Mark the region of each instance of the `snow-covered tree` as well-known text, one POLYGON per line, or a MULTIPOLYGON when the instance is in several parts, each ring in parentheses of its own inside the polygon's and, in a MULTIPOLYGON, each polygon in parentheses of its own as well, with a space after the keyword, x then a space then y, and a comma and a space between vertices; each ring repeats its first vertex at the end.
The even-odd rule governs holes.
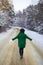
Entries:
POLYGON ((40 4, 42 4, 43 2, 43 0, 39 0, 40 4))
POLYGON ((10 23, 11 22, 12 22, 13 17, 14 19, 15 14, 13 8, 13 6, 10 2, 10 0, 0 0, 0 26, 3 26, 10 23))

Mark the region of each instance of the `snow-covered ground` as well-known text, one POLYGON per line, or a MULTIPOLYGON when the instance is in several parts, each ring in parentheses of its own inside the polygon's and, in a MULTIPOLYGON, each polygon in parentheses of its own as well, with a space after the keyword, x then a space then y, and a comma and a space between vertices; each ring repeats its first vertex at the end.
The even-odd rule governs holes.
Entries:
POLYGON ((12 29, 8 30, 6 32, 0 33, 0 40, 1 40, 7 36, 12 30, 12 29))
MULTIPOLYGON (((23 28, 25 29, 25 34, 28 34, 26 35, 32 38, 33 45, 34 43, 43 53, 43 35, 36 33, 38 32, 31 31, 27 29, 23 28)), ((17 28, 21 29, 23 27, 14 27, 17 28)))
POLYGON ((25 33, 33 39, 33 44, 35 44, 43 53, 43 35, 41 35, 35 32, 28 30, 26 30, 25 33))
MULTIPOLYGON (((38 62, 39 62, 39 65, 43 65, 43 35, 41 35, 37 33, 29 30, 25 29, 25 34, 27 34, 30 38, 32 38, 32 43, 29 42, 29 48, 28 49, 26 49, 26 52, 30 52, 30 56, 33 54, 33 55, 35 55, 35 56, 38 62), (34 46, 33 48, 32 46, 34 46), (35 47, 36 49, 34 49, 35 47), (33 44, 31 45, 31 44, 33 44), (33 53, 34 52, 34 53, 33 53), (42 55, 42 56, 41 56, 42 55)), ((11 41, 10 41, 12 37, 12 34, 14 34, 15 33, 16 34, 14 30, 17 28, 19 28, 20 29, 21 27, 15 27, 11 29, 6 31, 8 31, 0 34, 0 41, 2 41, 2 39, 7 38, 4 40, 4 46, 3 46, 3 43, 2 43, 2 46, 4 51, 5 50, 6 51, 6 49, 8 49, 10 47, 10 43, 11 41), (4 49, 4 47, 6 48, 6 49, 4 49), (9 47, 7 48, 8 45, 9 47), (5 46, 6 46, 6 47, 5 46)), ((12 49, 15 46, 11 43, 12 44, 12 49)), ((32 60, 31 57, 29 58, 29 61, 32 60)), ((25 54, 27 58, 27 55, 29 55, 29 53, 27 55, 25 54)), ((1 57, 1 54, 0 54, 0 57, 1 57)), ((10 49, 9 51, 11 51, 10 49)), ((1 42, 0 42, 1 45, 1 42)), ((14 50, 17 51, 17 50, 14 50)), ((19 59, 18 62, 19 62, 19 59)), ((13 60, 15 62, 14 60, 13 60)), ((28 60, 26 62, 28 61, 28 60)), ((5 65, 3 64, 3 65, 5 65)), ((16 31, 17 32, 17 31, 16 31)), ((27 42, 28 42, 28 41, 27 42)), ((7 51, 8 52, 8 51, 7 51)), ((3 55, 3 54, 2 54, 3 55)), ((5 55, 5 54, 4 54, 5 55)), ((34 58, 33 58, 34 59, 34 58)), ((16 59, 15 60, 16 60, 16 59)), ((26 59, 25 59, 26 60, 26 59)), ((32 62, 32 61, 31 61, 32 62)), ((7 65, 7 64, 6 64, 7 65)))
MULTIPOLYGON (((34 45, 35 44, 43 53, 43 35, 37 33, 29 30, 25 29, 25 35, 26 33, 28 37, 29 35, 30 39, 31 37, 34 45)), ((0 40, 4 38, 4 36, 5 38, 7 34, 8 35, 11 31, 12 29, 9 30, 7 32, 1 33, 0 34, 0 40)), ((13 29, 18 28, 20 29, 22 27, 17 27, 13 28, 13 29)))

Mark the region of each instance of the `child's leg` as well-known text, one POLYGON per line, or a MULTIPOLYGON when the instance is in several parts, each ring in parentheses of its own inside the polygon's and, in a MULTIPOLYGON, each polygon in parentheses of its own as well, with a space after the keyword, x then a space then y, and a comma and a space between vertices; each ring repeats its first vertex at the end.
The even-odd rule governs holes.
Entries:
POLYGON ((21 48, 21 55, 23 58, 23 52, 24 48, 21 48))
POLYGON ((23 52, 24 48, 19 48, 20 57, 21 55, 23 58, 23 52))
POLYGON ((21 57, 21 48, 19 48, 19 53, 21 57))

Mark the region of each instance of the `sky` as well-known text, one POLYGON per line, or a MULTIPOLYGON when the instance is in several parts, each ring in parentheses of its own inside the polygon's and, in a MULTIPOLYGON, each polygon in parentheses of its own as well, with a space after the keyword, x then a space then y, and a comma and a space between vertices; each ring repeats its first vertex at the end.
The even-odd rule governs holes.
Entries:
POLYGON ((13 1, 14 9, 15 11, 19 11, 20 10, 21 11, 31 4, 32 5, 33 3, 33 5, 37 4, 39 0, 11 0, 13 1))

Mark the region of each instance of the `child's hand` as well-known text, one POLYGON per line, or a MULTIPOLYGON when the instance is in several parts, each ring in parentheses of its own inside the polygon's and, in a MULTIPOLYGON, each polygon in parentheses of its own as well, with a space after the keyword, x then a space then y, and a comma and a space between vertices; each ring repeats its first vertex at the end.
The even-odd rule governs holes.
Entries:
POLYGON ((9 43, 13 43, 12 38, 9 42, 9 43))
POLYGON ((32 40, 33 43, 35 43, 35 40, 32 40))
POLYGON ((14 39, 13 37, 12 42, 14 39))

